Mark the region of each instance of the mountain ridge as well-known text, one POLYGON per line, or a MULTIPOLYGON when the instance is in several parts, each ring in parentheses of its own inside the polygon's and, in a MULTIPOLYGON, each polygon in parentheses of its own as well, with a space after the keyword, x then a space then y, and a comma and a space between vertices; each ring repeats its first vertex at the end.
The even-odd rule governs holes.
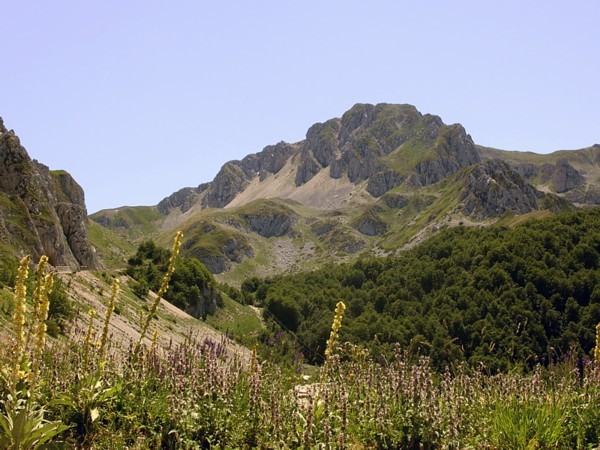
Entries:
MULTIPOLYGON (((204 207, 227 207, 255 181, 262 184, 271 175, 277 175, 286 166, 286 162, 294 163, 293 186, 298 188, 307 184, 318 174, 329 168, 329 178, 346 180, 355 186, 367 180, 364 190, 375 199, 403 183, 409 187, 417 188, 433 184, 467 166, 489 159, 507 159, 522 175, 526 175, 527 164, 514 157, 515 152, 476 146, 461 124, 445 125, 438 116, 419 113, 414 106, 381 104, 377 105, 357 104, 343 115, 341 119, 336 118, 309 126, 305 140, 292 144, 283 142, 264 148, 262 152, 251 154, 242 159, 226 162, 212 182, 204 183, 195 188, 186 187, 164 198, 159 204, 159 210, 164 214, 177 207, 184 213, 196 203, 204 207), (402 132, 402 125, 407 123, 413 128, 402 132), (376 127, 370 134, 368 127, 376 127)), ((574 151, 589 151, 591 161, 600 166, 600 146, 596 145, 584 149, 560 151, 545 155, 528 152, 534 159, 543 160, 549 159, 560 153, 564 159, 571 159, 574 151)), ((571 170, 570 177, 579 177, 579 184, 584 183, 578 171, 571 170)), ((598 204, 594 197, 583 202, 598 204)), ((559 193, 569 190, 566 185, 559 193)), ((567 169, 574 169, 567 161, 567 169)))

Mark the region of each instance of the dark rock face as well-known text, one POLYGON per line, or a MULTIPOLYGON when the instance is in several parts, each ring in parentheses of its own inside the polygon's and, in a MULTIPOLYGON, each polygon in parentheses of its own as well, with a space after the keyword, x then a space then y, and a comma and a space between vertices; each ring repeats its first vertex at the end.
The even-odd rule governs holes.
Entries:
POLYGON ((398 186, 407 178, 386 167, 382 167, 379 171, 374 172, 369 178, 366 189, 373 197, 378 197, 398 186))
POLYGON ((541 167, 542 175, 542 183, 551 183, 556 193, 563 193, 575 189, 581 188, 585 181, 583 177, 576 169, 572 167, 566 159, 561 159, 554 165, 545 165, 541 167))
POLYGON ((194 317, 201 319, 206 317, 206 315, 215 313, 218 307, 223 306, 223 299, 216 289, 207 286, 203 286, 201 294, 201 299, 194 305, 190 305, 186 308, 186 312, 194 317))
MULTIPOLYGON (((254 257, 254 253, 251 247, 245 240, 234 237, 230 237, 219 245, 218 250, 211 250, 201 247, 189 252, 189 255, 196 258, 203 263, 212 274, 219 274, 229 269, 232 263, 241 263, 244 258, 250 258, 254 257)), ((195 239, 185 240, 183 247, 184 251, 190 248, 195 244, 195 239)), ((212 231, 211 225, 206 225, 205 232, 212 231)))
POLYGON ((236 195, 243 191, 248 182, 245 174, 241 167, 235 162, 229 162, 223 166, 211 184, 211 186, 203 200, 203 205, 206 206, 220 208, 225 206, 234 199, 236 195))
POLYGON ((265 238, 274 237, 279 237, 290 234, 295 218, 291 215, 283 212, 267 213, 258 213, 251 213, 243 214, 242 217, 247 223, 250 230, 265 238))
POLYGON ((516 167, 516 169, 521 176, 526 180, 530 180, 534 178, 538 175, 539 169, 538 171, 538 167, 533 164, 529 163, 519 163, 516 167))
POLYGON ((295 182, 295 186, 300 186, 306 183, 312 179, 322 168, 322 167, 316 159, 305 150, 301 155, 301 159, 296 173, 295 182))
POLYGON ((435 156, 419 162, 415 168, 416 178, 413 178, 413 184, 420 186, 426 186, 437 182, 457 172, 464 167, 480 162, 481 158, 475 147, 471 137, 466 132, 461 125, 452 125, 447 127, 446 131, 439 137, 439 140, 435 146, 435 156))
POLYGON ((293 154, 296 149, 294 146, 283 142, 281 142, 273 146, 267 146, 262 152, 246 156, 242 161, 230 161, 223 166, 215 178, 208 186, 206 195, 202 201, 202 206, 220 208, 225 206, 234 199, 236 195, 243 191, 249 182, 258 175, 261 181, 265 179, 268 174, 276 174, 281 170, 287 161, 293 154))
POLYGON ((179 208, 182 213, 186 212, 198 201, 198 196, 210 186, 209 183, 204 183, 195 188, 183 188, 162 200, 158 205, 159 212, 167 216, 171 210, 179 208))
POLYGON ((389 193, 381 197, 381 202, 390 208, 398 209, 402 209, 410 204, 410 198, 405 195, 393 193, 389 193))
POLYGON ((600 205, 600 187, 596 186, 590 186, 586 189, 576 189, 569 191, 565 193, 565 198, 572 202, 577 203, 591 205, 600 205))
POLYGON ((303 149, 312 154, 321 167, 325 168, 329 166, 337 154, 339 146, 339 133, 341 126, 341 121, 338 119, 331 119, 323 124, 317 123, 308 129, 303 149))
POLYGON ((463 205, 463 210, 465 214, 479 220, 489 217, 496 217, 510 211, 520 214, 528 213, 538 208, 538 200, 544 195, 532 186, 526 183, 520 175, 505 162, 498 160, 490 160, 476 165, 464 175, 464 188, 459 200, 463 205))
POLYGON ((83 190, 68 173, 62 171, 52 172, 45 166, 31 159, 15 134, 8 130, 0 122, 0 193, 8 200, 0 205, 0 214, 7 238, 14 240, 8 243, 16 246, 38 258, 45 253, 53 266, 67 266, 73 269, 84 267, 93 268, 99 267, 97 260, 87 237, 87 211, 85 206, 83 190), (17 210, 18 218, 14 220, 17 210))
POLYGON ((377 213, 380 207, 375 206, 367 209, 366 211, 353 221, 353 226, 361 233, 368 236, 379 236, 384 234, 388 229, 388 225, 377 213))
POLYGON ((325 240, 330 245, 340 251, 350 254, 354 254, 360 251, 366 247, 366 243, 357 236, 342 228, 335 228, 325 236, 325 240))
POLYGON ((337 223, 333 221, 329 220, 330 221, 317 221, 311 225, 311 230, 314 235, 318 237, 322 236, 332 231, 336 227, 337 223))
POLYGON ((212 274, 219 274, 227 270, 229 267, 225 258, 221 255, 214 255, 210 256, 202 256, 197 258, 200 260, 212 274))
MULTIPOLYGON (((339 148, 337 152, 330 150, 325 154, 332 155, 339 153, 339 157, 330 162, 330 177, 339 179, 346 174, 352 183, 358 183, 368 179, 366 189, 373 197, 378 197, 405 182, 408 174, 398 172, 386 163, 385 158, 397 152, 393 157, 401 160, 405 158, 403 152, 404 144, 421 149, 426 158, 417 159, 413 173, 410 177, 411 184, 419 187, 435 183, 455 173, 462 168, 480 161, 480 157, 471 138, 460 125, 445 126, 439 117, 431 115, 421 115, 412 105, 364 105, 358 104, 344 114, 341 120, 337 141, 339 148)), ((310 130, 307 138, 321 129, 310 130)), ((315 147, 313 143, 310 147, 315 155, 315 147)), ((296 180, 300 181, 309 177, 302 176, 296 180)), ((313 165, 311 170, 316 171, 317 167, 313 165)))
POLYGON ((387 223, 381 220, 377 220, 365 219, 367 220, 362 220, 357 223, 356 229, 363 234, 369 236, 378 236, 382 235, 387 231, 388 227, 387 223))

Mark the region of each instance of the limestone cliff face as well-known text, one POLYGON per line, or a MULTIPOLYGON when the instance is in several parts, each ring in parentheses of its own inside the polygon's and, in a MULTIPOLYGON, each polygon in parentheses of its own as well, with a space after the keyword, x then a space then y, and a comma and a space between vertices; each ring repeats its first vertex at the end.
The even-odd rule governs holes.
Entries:
POLYGON ((377 198, 407 180, 415 187, 421 187, 435 183, 455 173, 462 168, 480 161, 480 157, 471 138, 460 125, 445 125, 439 117, 427 114, 423 115, 410 105, 356 105, 342 117, 339 138, 341 156, 332 162, 331 176, 337 178, 346 174, 352 183, 368 180, 366 191, 377 198))
POLYGON ((223 300, 219 291, 213 288, 204 286, 202 289, 200 299, 197 303, 186 308, 186 312, 195 317, 201 319, 206 317, 206 315, 215 313, 218 307, 223 306, 223 300))
POLYGON ((30 253, 35 259, 46 253, 51 263, 56 266, 67 266, 73 269, 84 267, 94 268, 98 267, 97 259, 87 237, 87 212, 82 189, 69 174, 63 171, 51 171, 45 166, 31 159, 13 131, 7 131, 0 118, 0 196, 3 200, 0 204, 0 227, 3 231, 2 238, 7 246, 17 248, 20 253, 30 253))
POLYGON ((466 132, 461 125, 451 125, 446 128, 443 133, 437 135, 434 147, 433 157, 428 158, 421 161, 415 166, 415 174, 412 179, 414 186, 424 186, 433 184, 457 172, 462 168, 479 162, 481 159, 470 136, 466 132))
POLYGON ((542 175, 542 181, 550 184, 556 193, 563 193, 575 189, 581 188, 584 184, 584 177, 569 163, 567 159, 561 159, 554 165, 547 164, 541 167, 542 175))
POLYGON ((368 236, 381 236, 389 229, 388 224, 377 214, 379 209, 376 206, 369 208, 362 214, 354 220, 353 226, 361 233, 368 236))
POLYGON ((171 210, 179 208, 182 213, 186 212, 197 203, 200 195, 209 187, 209 183, 204 183, 195 188, 183 188, 162 200, 158 205, 159 212, 167 216, 171 210))
POLYGON ((282 169, 288 159, 297 150, 296 146, 282 142, 275 145, 266 147, 262 152, 246 156, 242 161, 230 161, 223 166, 215 178, 210 184, 205 195, 202 200, 202 206, 221 208, 225 206, 234 199, 236 195, 243 191, 249 182, 257 176, 262 181, 270 174, 276 174, 282 169))
POLYGON ((459 199, 462 205, 463 212, 467 215, 479 220, 489 217, 497 217, 509 211, 519 214, 523 214, 538 209, 538 201, 544 194, 525 182, 519 173, 504 162, 499 160, 489 160, 471 167, 463 176, 464 180, 463 189, 459 199))

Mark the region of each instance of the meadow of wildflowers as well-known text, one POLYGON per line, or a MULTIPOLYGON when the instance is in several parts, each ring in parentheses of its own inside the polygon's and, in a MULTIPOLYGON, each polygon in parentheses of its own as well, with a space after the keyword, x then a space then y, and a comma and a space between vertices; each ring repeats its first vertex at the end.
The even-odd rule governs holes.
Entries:
MULTIPOLYGON (((150 346, 142 342, 153 315, 153 307, 142 321, 142 338, 127 347, 111 340, 107 331, 120 285, 115 280, 102 326, 96 331, 94 311, 90 312, 87 330, 72 339, 46 342, 44 324, 53 277, 45 273, 46 260, 41 260, 36 271, 37 288, 28 302, 25 284, 30 262, 26 257, 21 261, 16 285, 13 322, 15 334, 13 348, 1 355, 0 400, 0 448, 23 449, 50 448, 139 449, 254 448, 277 449, 292 448, 355 449, 380 448, 433 449, 443 448, 512 449, 597 448, 600 442, 600 327, 593 361, 581 360, 575 354, 546 367, 537 366, 534 371, 488 374, 485 368, 461 364, 436 372, 427 357, 419 357, 398 346, 391 358, 373 357, 367 349, 341 342, 339 331, 343 328, 344 302, 337 303, 323 367, 310 376, 260 358, 255 350, 248 356, 232 354, 224 343, 189 335, 184 343, 159 346, 155 335, 150 346)), ((164 278, 165 291, 172 270, 164 278)), ((177 258, 177 239, 172 258, 177 258)))

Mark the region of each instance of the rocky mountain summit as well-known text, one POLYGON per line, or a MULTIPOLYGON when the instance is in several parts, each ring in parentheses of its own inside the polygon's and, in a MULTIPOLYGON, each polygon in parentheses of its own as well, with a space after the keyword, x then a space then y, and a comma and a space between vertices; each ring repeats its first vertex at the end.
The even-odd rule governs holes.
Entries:
POLYGON ((51 264, 55 266, 66 266, 72 269, 84 267, 93 268, 98 267, 98 262, 87 236, 87 214, 83 190, 66 171, 52 171, 46 166, 30 158, 14 132, 6 129, 0 118, 0 238, 4 249, 11 249, 18 254, 30 253, 35 259, 44 254, 48 256, 51 264))
POLYGON ((471 170, 467 171, 463 174, 464 180, 463 189, 459 197, 459 201, 465 214, 476 219, 481 220, 493 216, 500 216, 508 211, 512 211, 518 214, 525 214, 538 209, 538 200, 545 195, 526 182, 517 171, 512 170, 508 164, 500 160, 494 159, 473 166, 471 170))
MULTIPOLYGON (((223 166, 212 182, 203 184, 196 188, 184 188, 159 202, 159 210, 166 215, 175 207, 186 213, 195 203, 204 207, 225 208, 252 184, 257 185, 279 174, 287 165, 290 169, 284 175, 287 179, 285 192, 273 193, 270 197, 285 197, 294 198, 294 189, 307 185, 323 172, 325 177, 335 180, 342 180, 356 186, 363 184, 362 189, 375 198, 403 184, 416 188, 431 185, 455 173, 462 168, 478 162, 481 158, 471 138, 461 125, 445 125, 439 117, 428 114, 423 115, 412 105, 366 104, 357 104, 341 117, 311 126, 307 132, 305 141, 293 144, 283 142, 266 147, 262 152, 249 155, 240 161, 230 161, 223 166)), ((303 201, 311 206, 315 206, 316 201, 303 201)))
MULTIPOLYGON (((546 192, 558 193, 573 202, 585 204, 599 204, 597 180, 589 170, 578 168, 573 156, 581 159, 581 153, 588 151, 589 163, 597 169, 600 149, 597 145, 581 151, 576 155, 571 152, 556 152, 553 157, 525 153, 514 160, 515 153, 478 147, 460 124, 446 125, 438 116, 420 113, 413 105, 357 104, 340 117, 316 124, 308 129, 305 140, 291 144, 283 142, 266 147, 262 152, 249 155, 239 161, 230 161, 223 166, 212 182, 202 184, 196 188, 184 188, 161 201, 159 205, 160 212, 166 215, 175 210, 185 213, 193 207, 229 208, 239 206, 258 198, 290 198, 308 206, 320 209, 335 209, 344 204, 371 202, 393 190, 410 191, 421 189, 447 179, 464 168, 476 165, 490 159, 503 160, 509 165, 502 170, 513 172, 509 177, 520 176, 525 182, 546 192), (337 201, 324 201, 324 197, 337 198, 337 201), (527 155, 534 155, 533 161, 527 160, 527 155)), ((512 204, 504 198, 504 205, 498 208, 489 207, 486 211, 522 211, 522 204, 512 204)))

